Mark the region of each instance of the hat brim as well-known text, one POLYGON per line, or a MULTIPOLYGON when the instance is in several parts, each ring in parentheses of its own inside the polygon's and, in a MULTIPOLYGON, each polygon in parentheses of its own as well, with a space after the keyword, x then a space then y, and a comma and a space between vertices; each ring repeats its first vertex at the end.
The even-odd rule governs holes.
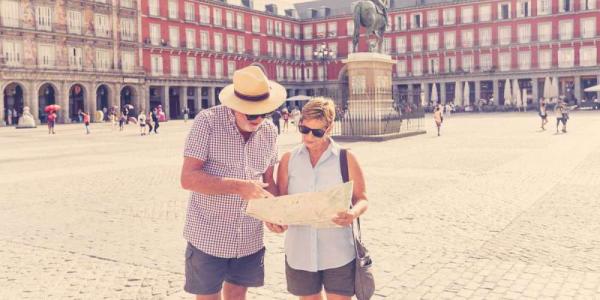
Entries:
POLYGON ((219 99, 222 105, 244 114, 253 115, 266 114, 274 111, 284 103, 287 97, 286 89, 281 85, 273 81, 269 81, 270 90, 268 99, 257 101, 242 100, 235 95, 233 83, 227 86, 219 93, 219 99))

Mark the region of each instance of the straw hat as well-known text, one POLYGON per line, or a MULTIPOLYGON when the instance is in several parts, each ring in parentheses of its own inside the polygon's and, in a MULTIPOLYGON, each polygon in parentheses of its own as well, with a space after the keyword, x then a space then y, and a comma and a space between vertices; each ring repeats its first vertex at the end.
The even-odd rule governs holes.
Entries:
POLYGON ((219 94, 219 99, 223 105, 239 112, 250 115, 255 115, 269 113, 275 110, 285 102, 287 95, 285 88, 276 82, 268 80, 260 68, 256 66, 249 66, 233 72, 233 83, 225 87, 219 94))

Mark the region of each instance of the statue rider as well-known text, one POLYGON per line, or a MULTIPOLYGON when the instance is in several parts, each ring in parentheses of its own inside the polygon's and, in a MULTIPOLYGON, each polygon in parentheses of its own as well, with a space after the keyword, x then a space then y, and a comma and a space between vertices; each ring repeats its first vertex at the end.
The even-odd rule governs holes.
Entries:
POLYGON ((387 0, 371 0, 369 1, 373 2, 376 8, 377 13, 385 17, 386 23, 387 21, 387 0))

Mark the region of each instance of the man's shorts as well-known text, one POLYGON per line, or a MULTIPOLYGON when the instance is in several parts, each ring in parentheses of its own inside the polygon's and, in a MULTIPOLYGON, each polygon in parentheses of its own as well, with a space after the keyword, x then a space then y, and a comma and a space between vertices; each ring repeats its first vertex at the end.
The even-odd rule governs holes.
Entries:
POLYGON ((286 261, 286 269, 287 291, 296 296, 307 296, 320 293, 324 286, 326 293, 352 297, 354 295, 355 269, 355 261, 353 260, 349 263, 341 267, 314 272, 292 269, 286 261))
POLYGON ((247 287, 259 287, 264 285, 264 261, 265 247, 252 255, 239 258, 223 258, 212 256, 201 251, 188 243, 185 255, 185 283, 184 290, 189 293, 197 295, 209 295, 217 293, 221 290, 224 281, 236 285, 247 287))

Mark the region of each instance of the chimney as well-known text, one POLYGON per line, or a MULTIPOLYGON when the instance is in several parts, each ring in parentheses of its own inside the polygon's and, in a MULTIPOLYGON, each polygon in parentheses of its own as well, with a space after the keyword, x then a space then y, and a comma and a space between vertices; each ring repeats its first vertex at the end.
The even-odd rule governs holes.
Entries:
POLYGON ((276 4, 268 4, 266 5, 265 6, 266 12, 270 13, 274 15, 277 15, 278 13, 278 9, 276 4))
POLYGON ((331 8, 323 6, 320 9, 320 17, 326 17, 330 16, 331 12, 331 8))
POLYGON ((319 14, 318 10, 313 8, 309 8, 309 14, 311 18, 318 18, 319 14))
POLYGON ((243 6, 248 8, 253 9, 253 0, 241 0, 241 2, 243 6))
POLYGON ((284 12, 285 12, 285 16, 295 18, 297 17, 297 11, 294 9, 285 9, 284 12))

